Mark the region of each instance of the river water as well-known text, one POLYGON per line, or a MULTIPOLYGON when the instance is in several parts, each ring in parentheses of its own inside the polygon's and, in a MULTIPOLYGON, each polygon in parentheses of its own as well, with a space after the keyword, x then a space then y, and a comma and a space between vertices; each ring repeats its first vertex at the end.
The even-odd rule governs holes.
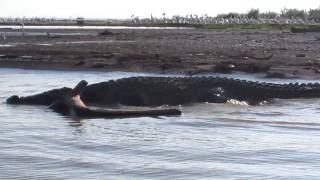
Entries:
MULTIPOLYGON (((192 27, 162 27, 150 26, 152 27, 144 26, 23 26, 24 29, 79 29, 85 30, 94 29, 195 29, 192 27)), ((0 26, 0 29, 22 29, 22 26, 13 25, 10 25, 6 26, 0 26)))
MULTIPOLYGON (((272 104, 260 106, 249 106, 230 104, 198 104, 181 107, 184 114, 180 117, 174 117, 111 119, 85 119, 78 121, 63 117, 42 106, 18 106, 5 104, 5 99, 13 94, 28 95, 54 88, 65 86, 73 87, 79 80, 85 79, 91 83, 124 77, 147 74, 141 74, 118 72, 109 73, 103 72, 77 72, 26 70, 13 69, 0 69, 0 179, 320 179, 320 99, 278 100, 272 104)), ((255 77, 239 76, 245 79, 258 79, 255 77)), ((284 80, 270 80, 278 83, 284 80)))

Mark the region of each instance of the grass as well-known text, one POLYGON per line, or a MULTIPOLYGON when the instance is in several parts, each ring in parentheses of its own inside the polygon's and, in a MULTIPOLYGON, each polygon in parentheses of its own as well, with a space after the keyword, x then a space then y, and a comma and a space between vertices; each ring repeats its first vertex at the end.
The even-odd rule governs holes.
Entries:
MULTIPOLYGON (((135 24, 128 22, 104 23, 106 22, 87 21, 89 22, 86 22, 85 26, 129 26, 138 27, 142 26, 151 27, 189 27, 203 29, 273 29, 282 30, 287 29, 289 30, 293 28, 304 29, 316 28, 320 28, 320 24, 314 25, 292 24, 197 24, 175 23, 145 23, 135 24)), ((24 25, 34 25, 38 26, 45 25, 60 25, 64 26, 77 25, 74 23, 58 22, 58 21, 53 24, 37 24, 27 23, 24 25)), ((2 25, 9 25, 5 23, 0 23, 0 27, 2 25)))
POLYGON ((209 24, 205 25, 198 25, 197 24, 198 28, 209 29, 276 29, 281 30, 285 29, 298 28, 302 28, 306 29, 313 28, 320 28, 320 25, 312 25, 294 24, 209 24))

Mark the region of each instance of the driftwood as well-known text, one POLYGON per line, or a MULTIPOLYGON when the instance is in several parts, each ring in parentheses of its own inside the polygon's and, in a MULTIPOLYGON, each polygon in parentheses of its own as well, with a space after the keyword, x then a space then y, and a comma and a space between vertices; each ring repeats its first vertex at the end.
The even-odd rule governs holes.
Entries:
POLYGON ((293 27, 292 29, 291 27, 291 32, 294 33, 319 33, 320 31, 320 27, 315 27, 303 28, 299 28, 293 27))
POLYGON ((86 106, 84 102, 81 100, 80 96, 83 91, 88 83, 82 79, 76 86, 69 95, 68 95, 54 103, 49 107, 55 111, 65 115, 80 117, 104 117, 108 118, 123 117, 129 117, 152 116, 160 116, 177 115, 181 115, 181 111, 177 109, 169 108, 153 108, 135 109, 129 110, 131 109, 117 109, 95 108, 86 106))
POLYGON ((98 34, 98 35, 103 36, 113 35, 115 33, 110 32, 109 30, 105 29, 105 30, 99 33, 98 34))
POLYGON ((258 57, 250 54, 242 53, 244 54, 232 55, 228 55, 229 58, 240 59, 246 59, 261 60, 268 60, 272 58, 273 56, 273 54, 272 53, 267 56, 263 57, 258 57))

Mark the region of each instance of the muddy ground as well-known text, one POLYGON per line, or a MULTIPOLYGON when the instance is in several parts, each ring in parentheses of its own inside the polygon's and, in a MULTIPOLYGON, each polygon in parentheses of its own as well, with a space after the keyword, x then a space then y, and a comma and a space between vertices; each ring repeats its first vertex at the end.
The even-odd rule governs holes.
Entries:
POLYGON ((27 29, 23 37, 21 30, 5 29, 0 28, 0 67, 7 67, 79 70, 133 71, 141 72, 176 73, 183 73, 191 75, 215 72, 230 73, 239 71, 249 73, 261 73, 279 77, 304 76, 318 77, 320 73, 320 33, 292 33, 288 30, 262 30, 257 29, 245 30, 227 29, 215 30, 193 29, 111 29, 99 35, 104 30, 92 30, 60 29, 53 30, 39 29, 27 29))

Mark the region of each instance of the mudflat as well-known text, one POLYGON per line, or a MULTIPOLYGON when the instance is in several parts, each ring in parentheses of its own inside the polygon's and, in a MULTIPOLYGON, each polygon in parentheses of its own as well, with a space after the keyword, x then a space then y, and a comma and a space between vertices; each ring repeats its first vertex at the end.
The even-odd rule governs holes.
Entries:
POLYGON ((195 28, 169 29, 62 29, 25 29, 24 36, 21 29, 0 28, 0 67, 9 67, 51 69, 83 70, 120 71, 152 72, 163 73, 182 73, 190 75, 217 72, 225 73, 240 72, 265 74, 271 77, 280 77, 303 76, 317 77, 320 73, 320 33, 293 33, 289 30, 259 29, 199 29, 195 28))

